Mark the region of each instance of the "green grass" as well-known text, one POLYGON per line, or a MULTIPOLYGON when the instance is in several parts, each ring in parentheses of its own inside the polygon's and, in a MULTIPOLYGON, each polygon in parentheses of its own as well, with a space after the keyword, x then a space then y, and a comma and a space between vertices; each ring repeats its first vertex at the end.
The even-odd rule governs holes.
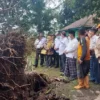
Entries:
POLYGON ((60 77, 60 75, 61 73, 59 68, 51 68, 43 67, 39 66, 36 68, 33 67, 35 55, 35 53, 33 53, 28 57, 27 58, 28 62, 27 60, 27 66, 26 70, 29 71, 33 71, 33 70, 39 73, 43 73, 46 74, 50 77, 60 77))
POLYGON ((46 74, 47 75, 52 78, 53 77, 60 77, 61 71, 60 73, 59 69, 55 68, 49 68, 43 67, 39 67, 35 69, 37 72, 46 74))
MULTIPOLYGON (((60 76, 61 73, 59 68, 51 68, 43 67, 39 66, 38 68, 34 68, 32 65, 34 64, 34 58, 35 54, 33 52, 32 55, 28 57, 28 64, 26 70, 27 71, 34 71, 38 73, 43 73, 47 75, 51 78, 65 78, 60 76)), ((73 97, 73 95, 80 95, 74 88, 75 85, 77 85, 77 80, 71 82, 69 83, 64 84, 66 83, 57 83, 57 85, 54 90, 58 95, 66 95, 64 96, 71 98, 69 99, 74 100, 73 97)), ((81 97, 84 98, 81 100, 88 100, 86 99, 89 95, 91 97, 92 96, 97 96, 95 95, 96 94, 92 95, 90 91, 93 91, 95 94, 95 91, 99 90, 100 85, 96 85, 92 83, 90 83, 91 88, 88 90, 82 90, 82 93, 86 95, 85 97, 81 97)), ((77 100, 80 100, 81 98, 80 96, 77 100)))

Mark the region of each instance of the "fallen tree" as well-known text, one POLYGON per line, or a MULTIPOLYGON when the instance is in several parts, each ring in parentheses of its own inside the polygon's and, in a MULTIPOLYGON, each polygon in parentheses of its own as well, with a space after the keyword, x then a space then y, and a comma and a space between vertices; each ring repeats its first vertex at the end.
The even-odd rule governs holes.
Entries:
POLYGON ((41 95, 41 93, 44 93, 45 86, 46 88, 50 82, 50 79, 46 76, 43 74, 38 74, 34 72, 26 73, 24 71, 26 63, 25 58, 25 53, 27 52, 26 45, 26 37, 22 35, 21 36, 19 31, 19 33, 13 32, 14 33, 9 33, 5 35, 0 35, 0 100, 40 100, 41 97, 41 99, 42 100, 69 100, 67 99, 61 99, 54 96, 53 94, 49 96, 44 94, 42 98, 41 95))

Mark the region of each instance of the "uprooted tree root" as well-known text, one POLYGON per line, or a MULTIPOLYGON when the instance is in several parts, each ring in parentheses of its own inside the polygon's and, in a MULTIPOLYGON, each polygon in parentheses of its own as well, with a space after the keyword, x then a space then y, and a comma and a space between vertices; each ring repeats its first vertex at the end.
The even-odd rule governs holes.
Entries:
POLYGON ((56 97, 56 95, 52 94, 46 95, 44 91, 50 82, 49 78, 48 78, 43 74, 38 74, 33 72, 29 73, 25 73, 24 71, 26 63, 25 58, 25 53, 27 52, 26 45, 26 38, 27 37, 20 35, 20 32, 18 33, 13 32, 15 33, 9 33, 5 35, 0 35, 0 100, 69 100, 67 99, 61 99, 60 97, 56 97))
POLYGON ((68 98, 60 96, 57 96, 53 90, 51 90, 53 89, 49 87, 49 85, 52 81, 49 79, 47 75, 42 74, 38 74, 34 72, 29 72, 31 73, 26 73, 27 81, 28 84, 32 84, 28 86, 29 92, 28 90, 29 96, 30 99, 28 100, 70 100, 68 98))

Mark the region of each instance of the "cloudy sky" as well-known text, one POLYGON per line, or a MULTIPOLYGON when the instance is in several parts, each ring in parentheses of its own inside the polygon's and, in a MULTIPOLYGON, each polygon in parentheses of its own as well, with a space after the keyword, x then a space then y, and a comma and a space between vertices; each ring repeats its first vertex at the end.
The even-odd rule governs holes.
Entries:
POLYGON ((46 0, 47 2, 47 7, 49 7, 54 8, 60 4, 59 0, 46 0))

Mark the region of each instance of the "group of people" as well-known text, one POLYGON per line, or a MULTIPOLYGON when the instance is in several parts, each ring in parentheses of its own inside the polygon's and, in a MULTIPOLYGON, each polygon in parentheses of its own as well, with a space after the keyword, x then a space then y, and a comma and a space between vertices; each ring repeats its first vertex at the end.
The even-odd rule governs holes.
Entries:
POLYGON ((40 58, 40 66, 52 67, 59 68, 60 66, 60 70, 64 75, 64 76, 68 77, 69 80, 72 81, 76 79, 78 79, 78 85, 74 87, 76 89, 87 88, 85 89, 89 88, 89 81, 93 82, 97 84, 99 84, 100 82, 100 36, 97 36, 96 32, 100 30, 100 26, 99 24, 97 28, 92 28, 88 30, 82 29, 81 28, 78 32, 78 38, 75 37, 75 33, 73 30, 69 30, 68 32, 68 36, 66 36, 66 32, 64 31, 57 33, 54 35, 48 35, 47 38, 43 36, 44 35, 40 33, 34 44, 36 49, 36 55, 34 65, 36 67, 38 67, 39 60, 40 58), (90 81, 89 78, 89 71, 90 73, 90 81))

